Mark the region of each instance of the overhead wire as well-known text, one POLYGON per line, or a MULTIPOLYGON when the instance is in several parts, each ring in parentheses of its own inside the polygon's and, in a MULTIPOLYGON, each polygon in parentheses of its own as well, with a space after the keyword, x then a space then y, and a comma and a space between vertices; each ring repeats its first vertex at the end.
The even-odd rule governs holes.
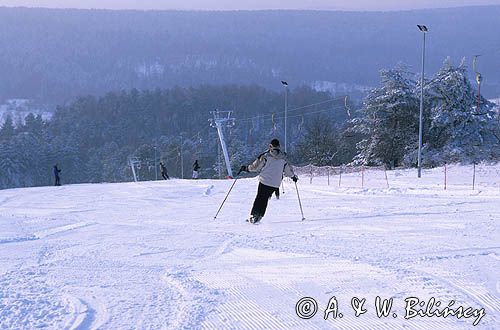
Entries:
POLYGON ((343 97, 338 97, 323 101, 303 106, 293 108, 286 111, 281 111, 275 112, 268 114, 264 114, 252 117, 242 118, 243 119, 238 119, 238 122, 243 122, 258 119, 262 119, 270 117, 272 117, 277 114, 281 114, 293 112, 307 108, 313 107, 319 105, 335 101, 339 101, 345 99, 345 96, 341 96, 343 97))
MULTIPOLYGON (((271 118, 274 120, 284 119, 286 116, 275 116, 278 114, 282 114, 293 112, 312 107, 324 104, 331 102, 345 100, 346 96, 337 97, 319 102, 298 107, 293 108, 286 111, 282 111, 259 115, 253 117, 249 117, 242 119, 237 119, 237 123, 255 120, 262 120, 267 118, 271 118)), ((320 110, 310 111, 302 113, 295 115, 289 115, 287 114, 287 118, 294 118, 331 111, 341 109, 346 109, 345 105, 340 106, 334 106, 326 108, 320 110)), ((181 146, 177 146, 165 152, 167 155, 177 150, 182 146, 188 141, 198 136, 207 129, 210 127, 208 126, 205 127, 194 134, 191 138, 187 139, 183 139, 181 146)), ((348 115, 350 115, 348 108, 348 115)))

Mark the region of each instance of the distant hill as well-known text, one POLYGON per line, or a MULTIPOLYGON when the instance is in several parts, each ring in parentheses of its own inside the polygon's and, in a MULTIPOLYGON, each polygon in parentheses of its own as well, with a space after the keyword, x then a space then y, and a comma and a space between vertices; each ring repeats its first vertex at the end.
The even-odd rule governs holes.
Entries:
POLYGON ((425 24, 429 27, 427 55, 427 74, 433 74, 448 55, 457 62, 465 56, 472 67, 473 54, 481 54, 477 67, 484 76, 483 92, 487 98, 500 97, 500 37, 500 6, 393 12, 265 11, 215 12, 144 11, 66 10, 48 9, 0 8, 0 101, 13 98, 26 98, 48 103, 58 103, 68 101, 79 95, 92 94, 101 95, 108 91, 135 88, 139 89, 206 84, 257 84, 274 89, 282 88, 279 81, 286 78, 293 87, 302 84, 359 95, 368 86, 375 86, 378 82, 380 69, 391 67, 400 62, 408 63, 414 72, 420 72, 422 37, 415 24, 425 24))

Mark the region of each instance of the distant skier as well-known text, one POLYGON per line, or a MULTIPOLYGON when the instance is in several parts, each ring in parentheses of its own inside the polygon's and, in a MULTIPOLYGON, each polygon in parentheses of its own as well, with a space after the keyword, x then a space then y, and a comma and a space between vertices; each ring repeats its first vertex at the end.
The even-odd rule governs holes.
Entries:
POLYGON ((61 186, 60 179, 60 175, 58 174, 62 171, 58 168, 58 164, 55 164, 53 168, 53 170, 55 178, 55 186, 61 186))
POLYGON ((280 150, 279 140, 273 139, 269 145, 269 150, 258 156, 256 160, 251 165, 245 166, 241 166, 240 171, 253 172, 260 172, 259 177, 259 184, 257 194, 251 212, 251 216, 248 221, 252 223, 258 223, 262 218, 266 212, 268 201, 274 192, 279 189, 284 175, 291 178, 295 182, 297 182, 298 178, 294 173, 292 166, 288 164, 286 154, 280 150))
POLYGON ((193 165, 193 168, 192 179, 198 179, 199 175, 199 169, 201 168, 198 163, 198 159, 197 161, 196 159, 193 165))
POLYGON ((160 162, 160 167, 161 175, 164 180, 168 180, 169 178, 167 170, 164 164, 162 163, 164 162, 160 162))

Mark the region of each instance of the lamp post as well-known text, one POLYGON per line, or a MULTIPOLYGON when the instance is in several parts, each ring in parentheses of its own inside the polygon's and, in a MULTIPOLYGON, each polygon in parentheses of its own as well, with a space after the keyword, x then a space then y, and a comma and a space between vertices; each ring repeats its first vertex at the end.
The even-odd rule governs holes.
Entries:
POLYGON ((284 148, 285 154, 287 151, 287 119, 288 101, 288 84, 287 82, 282 80, 281 82, 285 89, 285 120, 284 127, 284 148))
POLYGON ((179 153, 181 165, 181 179, 184 179, 184 161, 183 154, 184 136, 182 132, 180 135, 180 144, 179 153))
POLYGON ((422 146, 423 124, 423 92, 424 78, 425 56, 425 49, 426 33, 428 32, 428 28, 424 25, 416 25, 423 34, 423 40, 422 59, 422 63, 421 86, 420 104, 419 125, 419 136, 418 159, 418 178, 421 178, 421 170, 422 150, 422 146))
POLYGON ((154 159, 155 175, 155 180, 158 180, 157 171, 157 147, 155 144, 154 149, 154 159))

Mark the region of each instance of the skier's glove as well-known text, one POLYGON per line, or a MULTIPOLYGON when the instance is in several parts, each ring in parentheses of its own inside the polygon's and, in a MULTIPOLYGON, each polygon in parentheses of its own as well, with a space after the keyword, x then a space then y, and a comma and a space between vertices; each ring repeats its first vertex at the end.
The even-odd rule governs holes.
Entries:
POLYGON ((241 166, 239 171, 240 173, 243 172, 248 172, 248 166, 242 165, 244 166, 241 166))
POLYGON ((295 174, 291 179, 296 183, 298 180, 298 178, 295 174))

